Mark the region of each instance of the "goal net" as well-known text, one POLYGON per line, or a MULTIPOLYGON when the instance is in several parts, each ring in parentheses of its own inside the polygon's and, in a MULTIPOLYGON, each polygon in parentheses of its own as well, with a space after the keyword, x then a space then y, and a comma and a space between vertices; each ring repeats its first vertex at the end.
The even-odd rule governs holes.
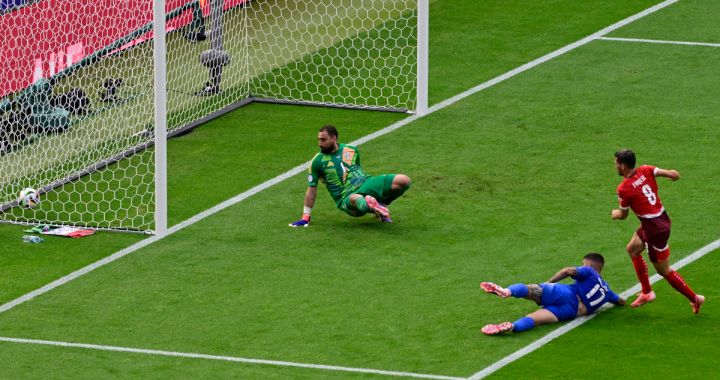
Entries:
MULTIPOLYGON (((0 84, 0 222, 32 224, 72 225, 101 229, 152 231, 155 226, 155 190, 154 121, 153 0, 5 0, 0 3, 0 61, 5 69, 0 84), (39 190, 42 200, 38 206, 27 209, 18 206, 17 197, 22 189, 30 187, 39 190)), ((166 112, 167 133, 170 137, 236 108, 255 101, 412 112, 417 106, 417 0, 252 0, 165 0, 166 31, 166 112)))

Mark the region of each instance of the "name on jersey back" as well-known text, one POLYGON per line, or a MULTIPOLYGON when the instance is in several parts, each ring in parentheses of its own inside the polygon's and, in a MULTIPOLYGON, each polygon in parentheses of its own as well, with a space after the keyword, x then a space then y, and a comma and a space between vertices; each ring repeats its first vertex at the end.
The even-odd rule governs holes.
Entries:
POLYGON ((640 186, 645 182, 646 178, 644 175, 641 175, 638 179, 633 182, 632 185, 635 189, 636 188, 640 186))

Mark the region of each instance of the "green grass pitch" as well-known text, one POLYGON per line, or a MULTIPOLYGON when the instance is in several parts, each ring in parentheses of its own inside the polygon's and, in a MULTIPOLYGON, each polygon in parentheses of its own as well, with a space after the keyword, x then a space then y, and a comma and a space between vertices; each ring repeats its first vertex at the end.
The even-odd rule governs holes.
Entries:
MULTIPOLYGON (((395 223, 386 226, 369 217, 353 219, 335 210, 324 189, 320 190, 311 228, 294 230, 286 226, 301 214, 306 177, 300 174, 111 264, 0 314, 0 336, 409 372, 465 378, 553 331, 554 326, 544 326, 522 334, 486 338, 478 331, 483 324, 514 319, 536 308, 528 302, 500 299, 482 293, 476 285, 485 279, 503 284, 544 281, 562 267, 577 264, 586 251, 603 252, 607 261, 603 276, 618 293, 638 282, 624 248, 638 221, 610 221, 609 212, 618 203, 614 192, 619 180, 613 166, 613 151, 627 146, 637 151, 640 161, 681 171, 680 182, 660 181, 661 197, 673 220, 672 261, 676 261, 719 238, 720 150, 720 98, 714 95, 719 87, 720 48, 597 40, 361 146, 364 169, 371 174, 402 172, 413 178, 413 187, 391 207, 395 223)), ((656 283, 657 301, 640 309, 613 308, 490 376, 498 379, 599 378, 713 378, 718 370, 718 252, 714 252, 680 270, 690 285, 708 298, 701 315, 692 315, 688 302, 663 281, 656 283)), ((329 122, 339 126, 342 141, 351 141, 407 117, 402 114, 255 104, 219 118, 169 143, 169 198, 171 226, 310 159, 316 150, 316 129, 329 122)), ((659 1, 508 1, 434 0, 431 6, 430 104, 434 104, 652 6, 659 1)), ((1 378, 133 378, 382 379, 382 375, 0 342, 1 378)), ((41 245, 22 244, 22 226, 0 225, 3 244, 0 272, 0 305, 146 238, 140 235, 104 232, 78 240, 49 238, 41 245)), ((681 1, 610 34, 617 37, 720 43, 720 35, 712 17, 720 7, 712 0, 681 1)))

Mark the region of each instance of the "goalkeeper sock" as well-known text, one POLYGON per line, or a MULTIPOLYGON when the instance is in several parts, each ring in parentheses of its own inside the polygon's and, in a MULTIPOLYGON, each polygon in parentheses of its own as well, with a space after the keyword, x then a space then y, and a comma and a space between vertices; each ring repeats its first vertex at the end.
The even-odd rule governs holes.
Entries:
POLYGON ((369 211, 369 208, 366 201, 362 195, 360 195, 355 201, 355 208, 359 211, 366 213, 369 211))
POLYGON ((508 287, 508 288, 511 292, 511 296, 518 298, 523 298, 527 296, 529 292, 529 291, 528 287, 524 284, 514 284, 508 287))
POLYGON ((535 324, 533 319, 529 317, 522 317, 524 318, 519 319, 513 323, 513 331, 516 332, 521 332, 529 330, 533 328, 535 324))

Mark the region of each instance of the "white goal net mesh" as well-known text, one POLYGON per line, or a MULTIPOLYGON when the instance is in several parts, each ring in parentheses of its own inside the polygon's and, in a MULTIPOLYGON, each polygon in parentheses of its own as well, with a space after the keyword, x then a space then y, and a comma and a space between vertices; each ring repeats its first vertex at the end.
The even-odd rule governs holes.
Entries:
POLYGON ((255 1, 248 10, 249 68, 252 81, 250 90, 253 97, 304 103, 314 103, 347 107, 410 110, 414 109, 417 45, 416 34, 416 1, 396 0, 343 0, 329 1, 316 0, 312 1, 255 1))
MULTIPOLYGON (((152 0, 1 0, 0 5, 0 67, 5 68, 0 87, 0 222, 35 224, 74 225, 96 228, 145 231, 154 229, 154 140, 152 0), (30 187, 39 190, 42 200, 35 208, 19 208, 17 198, 22 189, 30 187)), ((411 112, 415 106, 417 41, 416 1, 394 0, 166 0, 167 98, 167 125, 170 136, 184 131, 233 108, 254 101, 292 103, 411 112)))

